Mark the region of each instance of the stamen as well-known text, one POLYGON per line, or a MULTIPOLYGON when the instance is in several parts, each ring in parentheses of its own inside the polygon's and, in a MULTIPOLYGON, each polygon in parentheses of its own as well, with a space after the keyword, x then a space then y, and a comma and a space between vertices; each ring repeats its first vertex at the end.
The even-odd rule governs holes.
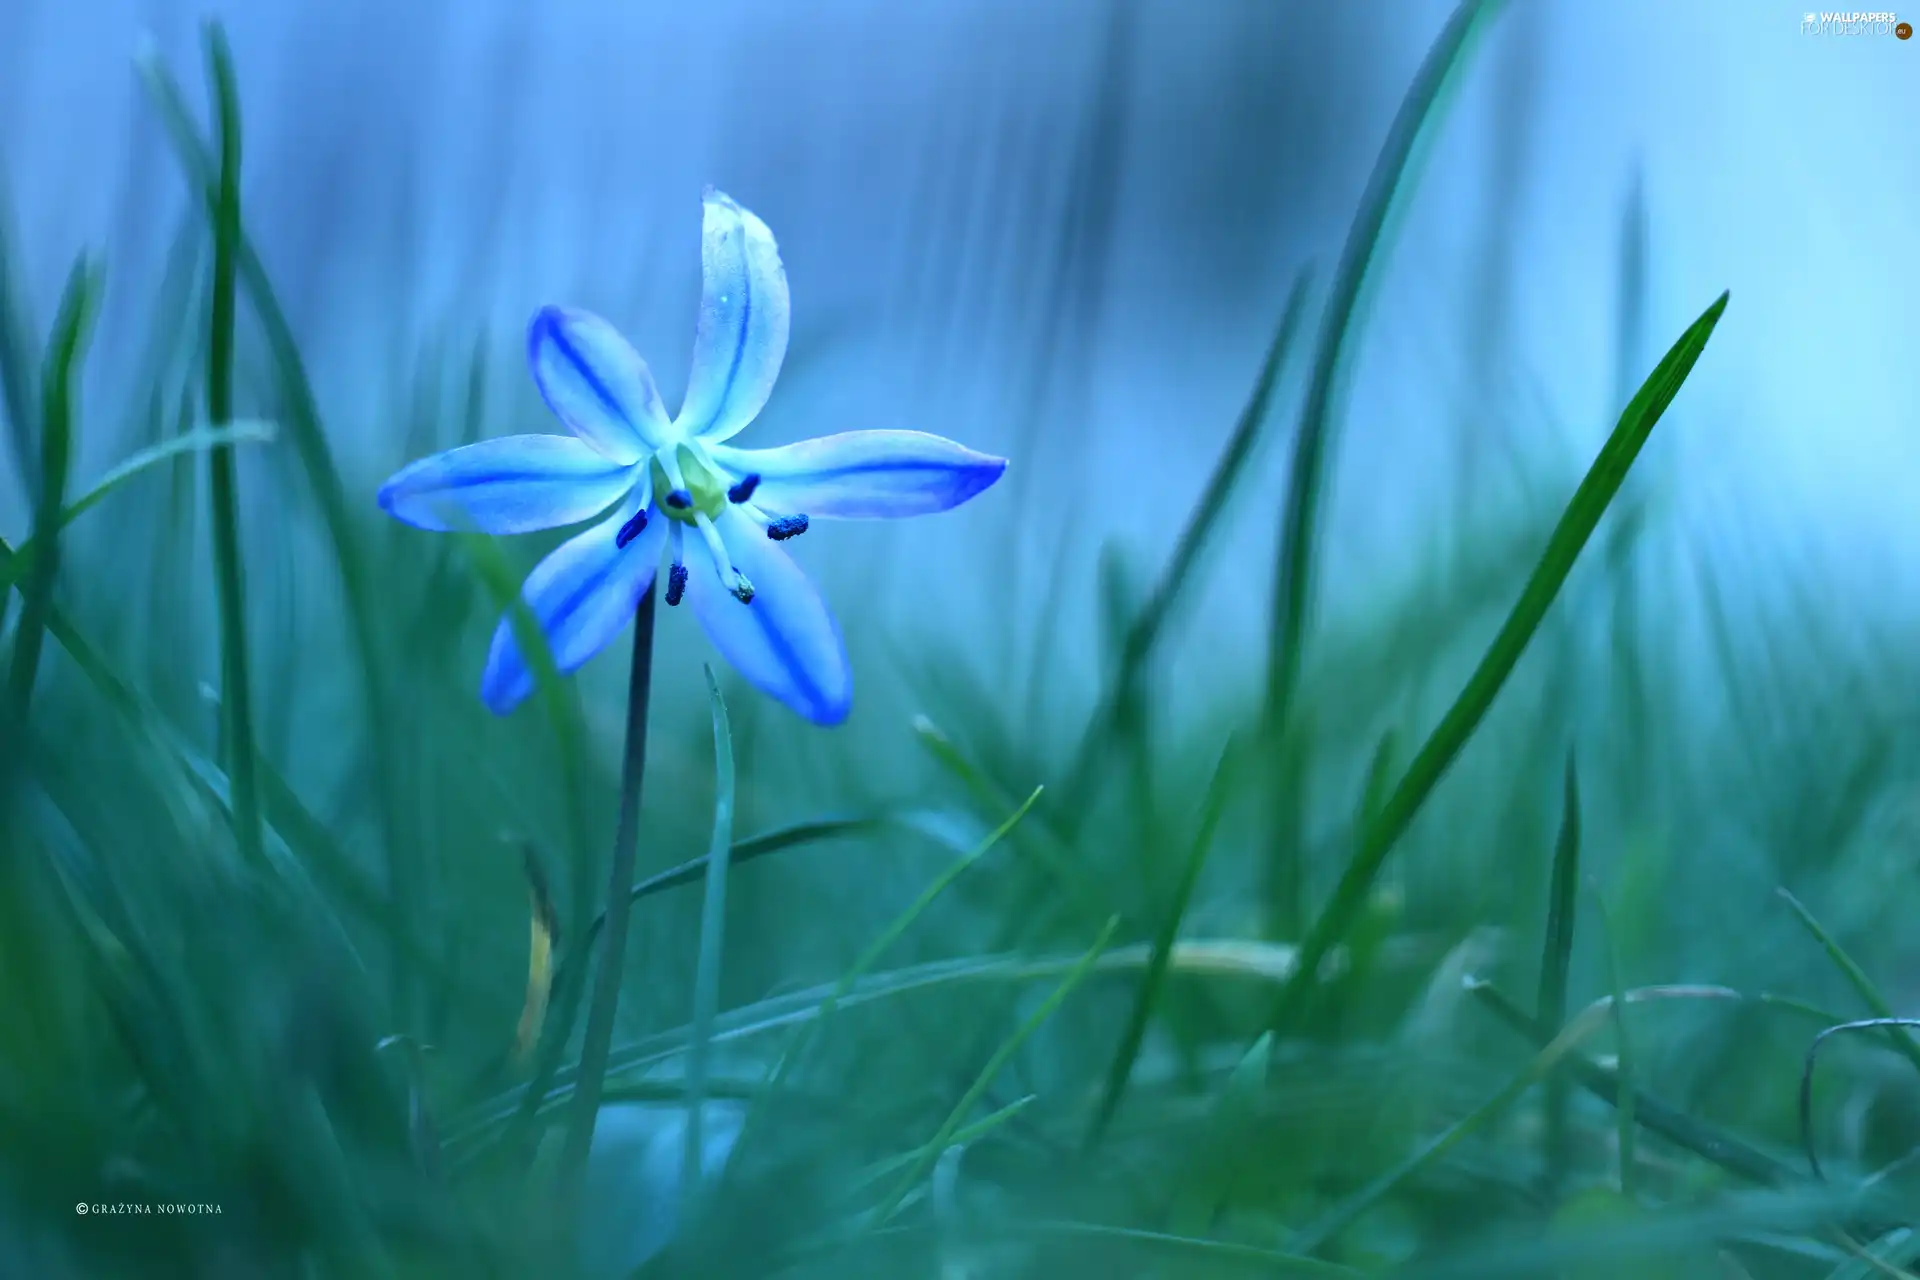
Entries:
POLYGON ((767 527, 767 536, 774 541, 785 541, 805 533, 809 527, 809 519, 803 513, 770 521, 767 527))
POLYGON ((677 488, 670 491, 666 496, 665 501, 667 505, 678 510, 688 510, 692 505, 692 497, 688 490, 677 488))
POLYGON ((763 478, 757 473, 749 473, 729 489, 727 495, 730 502, 737 505, 748 502, 763 478))
POLYGON ((743 603, 751 603, 756 592, 750 580, 733 566, 725 545, 713 521, 703 514, 695 514, 696 525, 713 559, 719 577, 723 584, 731 579, 730 592, 743 603))
POLYGON ((627 546, 646 528, 649 518, 647 511, 644 507, 621 527, 616 536, 616 547, 623 549, 627 546))
POLYGON ((673 563, 670 568, 665 603, 670 606, 679 606, 684 595, 688 579, 688 572, 683 563, 673 563))

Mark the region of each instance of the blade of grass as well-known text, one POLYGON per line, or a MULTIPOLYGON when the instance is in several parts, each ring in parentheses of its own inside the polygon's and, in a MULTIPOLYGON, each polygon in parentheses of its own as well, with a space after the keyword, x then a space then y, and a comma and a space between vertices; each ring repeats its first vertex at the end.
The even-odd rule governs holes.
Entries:
MULTIPOLYGON (((1261 735, 1270 749, 1280 746, 1293 711, 1312 596, 1319 509, 1332 454, 1345 375, 1373 265, 1385 256, 1396 210, 1410 199, 1424 145, 1434 134, 1474 39, 1498 9, 1498 0, 1463 0, 1448 20, 1409 87, 1376 161, 1336 267, 1296 431, 1276 555, 1261 735)), ((1273 793, 1269 838, 1262 867, 1261 908, 1267 937, 1297 936, 1305 921, 1302 789, 1312 768, 1305 739, 1277 757, 1283 767, 1273 793)))
MULTIPOLYGON (((354 653, 361 678, 360 690, 385 848, 393 933, 391 937, 394 1016, 403 1031, 408 1029, 411 970, 406 957, 417 892, 416 854, 402 827, 400 768, 395 746, 398 742, 385 693, 388 683, 374 628, 380 602, 367 572, 349 514, 349 506, 299 349, 264 267, 240 224, 235 223, 233 244, 240 286, 244 287, 266 338, 288 432, 321 513, 340 576, 354 653)), ((221 195, 215 162, 196 129, 178 84, 150 51, 142 51, 135 62, 193 191, 198 194, 211 220, 216 219, 221 195)), ((212 48, 213 56, 227 56, 224 40, 212 48)), ((234 79, 229 65, 225 79, 234 79)))
MULTIPOLYGON (((244 422, 221 428, 209 427, 195 430, 186 435, 172 437, 129 456, 78 497, 65 505, 58 516, 57 527, 62 530, 140 473, 178 457, 232 444, 272 441, 274 434, 273 424, 264 422, 244 422)), ((13 550, 0 567, 0 593, 5 591, 28 574, 34 562, 37 538, 30 537, 13 550)))
MULTIPOLYGON (((1567 1059, 1567 1070, 1589 1093, 1617 1109, 1624 1100, 1641 1127, 1744 1180, 1766 1187, 1791 1187, 1805 1182, 1796 1171, 1739 1139, 1631 1087, 1619 1074, 1579 1054, 1567 1059)), ((1530 1042, 1542 1046, 1552 1041, 1554 1035, 1510 999, 1487 983, 1474 983, 1467 992, 1530 1042)))
MULTIPOLYGON (((1897 1017, 1888 1002, 1865 972, 1791 892, 1782 887, 1778 892, 1799 921, 1822 947, 1875 1018, 1892 1019, 1897 1017)), ((1920 1069, 1920 1045, 1904 1027, 1888 1024, 1885 1028, 1889 1043, 1911 1063, 1920 1069)))
MULTIPOLYGON (((1564 779, 1562 823, 1556 844, 1551 873, 1551 889, 1536 1010, 1539 1023, 1558 1032, 1566 1020, 1567 986, 1574 932, 1580 853, 1581 824, 1577 772, 1573 753, 1569 750, 1564 779)), ((1550 1197, 1565 1183, 1570 1158, 1568 1129, 1569 1081, 1563 1073, 1555 1072, 1545 1085, 1542 1186, 1550 1197)))
POLYGON ((1225 512, 1253 455, 1305 311, 1311 274, 1303 269, 1296 277, 1252 391, 1200 497, 1191 510, 1164 572, 1125 630, 1116 664, 1065 777, 1058 811, 1068 816, 1081 812, 1112 744, 1115 718, 1137 684, 1182 595, 1217 522, 1225 512))
POLYGON ((1337 265, 1321 327, 1295 441, 1277 559, 1264 720, 1269 733, 1275 733, 1290 711, 1300 665, 1300 649, 1310 603, 1317 514, 1342 384, 1371 267, 1384 256, 1397 199, 1411 190, 1423 142, 1430 139, 1473 41, 1500 6, 1497 0, 1465 0, 1452 14, 1409 87, 1371 173, 1337 265))
POLYGON ((78 376, 99 288, 97 274, 84 255, 71 268, 47 348, 40 397, 44 419, 35 453, 41 464, 34 509, 34 540, 47 550, 29 574, 23 590, 24 604, 9 671, 9 706, 12 719, 23 731, 37 673, 58 574, 58 534, 71 461, 78 376))
POLYGON ((1392 849, 1484 717, 1537 630, 1650 433, 1681 388, 1725 310, 1730 295, 1723 293, 1672 347, 1630 403, 1564 511, 1520 596, 1462 691, 1416 755, 1349 862, 1333 894, 1300 947, 1299 964, 1276 1000, 1269 1026, 1282 1034, 1311 986, 1327 953, 1343 937, 1365 904, 1371 885, 1392 849))
POLYGON ((724 942, 728 856, 731 850, 735 795, 733 751, 726 706, 710 665, 704 668, 709 691, 716 765, 714 816, 709 847, 693 995, 692 1029, 686 1068, 687 1110, 681 1166, 682 1193, 689 1206, 695 1201, 703 1176, 703 1144, 704 1094, 709 1065, 712 1029, 718 1011, 720 971, 724 942))
MULTIPOLYGON (((219 757, 233 786, 235 835, 244 858, 257 866, 264 858, 255 763, 252 704, 236 461, 230 444, 208 450, 210 512, 219 621, 222 713, 219 757)), ((216 24, 206 28, 219 162, 213 217, 214 252, 206 374, 208 418, 215 427, 224 427, 232 420, 236 295, 236 243, 239 233, 239 175, 241 140, 236 84, 223 30, 216 24)))
POLYGON ((1616 1105, 1619 1188, 1622 1196, 1630 1199, 1634 1197, 1637 1163, 1636 1093, 1633 1056, 1626 1015, 1628 1005, 1610 913, 1597 886, 1590 881, 1614 1013, 1618 1088, 1616 1105))
POLYGON ((1238 744, 1230 741, 1219 759, 1202 802, 1198 825, 1178 882, 1151 947, 1150 957, 1093 1117, 1084 1138, 1083 1150, 1090 1151, 1098 1146, 1119 1107, 1168 971, 1172 948, 1211 849, 1233 782, 1238 774, 1238 744))
POLYGON ((1119 917, 1110 917, 1095 941, 1054 990, 990 1058, 917 1159, 867 1220, 867 1230, 885 1225, 908 1195, 924 1178, 1002 1070, 1023 1045, 1068 999, 1074 990, 1090 975, 1118 926, 1119 917))

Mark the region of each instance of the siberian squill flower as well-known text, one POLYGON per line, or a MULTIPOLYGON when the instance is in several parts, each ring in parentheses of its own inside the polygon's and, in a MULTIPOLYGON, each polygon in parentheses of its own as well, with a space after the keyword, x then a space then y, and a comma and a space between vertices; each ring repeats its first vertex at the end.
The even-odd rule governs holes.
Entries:
MULTIPOLYGON (((535 434, 493 439, 428 457, 399 470, 379 491, 380 506, 404 523, 436 532, 463 529, 502 535, 562 527, 604 516, 538 563, 522 595, 562 673, 571 673, 616 638, 655 579, 664 551, 669 558, 665 602, 689 604, 717 649, 750 683, 818 724, 839 724, 851 709, 851 673, 839 629, 814 587, 779 544, 805 532, 813 518, 892 518, 943 512, 979 494, 999 478, 1007 463, 934 435, 906 430, 854 431, 757 451, 726 445, 768 402, 789 342, 789 287, 774 237, 761 219, 711 188, 703 199, 703 289, 687 391, 678 416, 669 419, 645 362, 609 322, 583 311, 547 306, 531 322, 527 347, 533 377, 545 401, 571 435, 535 434)), ((506 714, 533 692, 534 680, 508 617, 497 628, 481 682, 482 699, 498 714, 506 714)))

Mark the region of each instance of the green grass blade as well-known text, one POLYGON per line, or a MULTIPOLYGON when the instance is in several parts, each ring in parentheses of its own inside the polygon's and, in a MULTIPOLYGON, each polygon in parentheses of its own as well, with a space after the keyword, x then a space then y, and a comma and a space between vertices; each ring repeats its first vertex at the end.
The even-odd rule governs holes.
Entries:
POLYGON ((1162 576, 1127 627, 1120 644, 1118 659, 1066 776, 1059 808, 1067 816, 1079 812, 1112 743, 1115 718, 1137 684, 1192 576, 1192 572, 1215 527, 1239 487, 1257 445, 1306 309, 1310 278, 1304 270, 1295 279, 1253 389, 1200 497, 1191 511, 1162 576))
MULTIPOLYGON (((297 343, 261 261, 239 224, 234 229, 239 285, 245 289, 268 345, 273 376, 277 381, 289 437, 320 510, 342 583, 368 734, 396 931, 410 928, 418 893, 417 857, 403 827, 396 733, 385 692, 388 682, 373 622, 379 615, 379 602, 353 529, 345 487, 339 475, 297 343)), ((199 195, 211 219, 217 216, 221 192, 215 162, 196 130, 177 82, 152 56, 142 55, 136 64, 188 180, 189 190, 199 195)), ((404 959, 406 940, 392 936, 394 1021, 404 1029, 409 1021, 410 970, 404 959)), ((224 41, 214 47, 215 56, 227 56, 224 41)))
POLYGON ((868 1219, 869 1229, 883 1225, 890 1219, 915 1186, 921 1182, 1005 1066, 1032 1035, 1064 1004, 1076 988, 1090 975, 1120 922, 1111 916, 1097 938, 1060 983, 1009 1038, 999 1046, 914 1163, 868 1219))
POLYGON ((703 1114, 713 1026, 718 1010, 720 972, 724 945, 727 875, 734 817, 735 785, 732 739, 725 703, 710 666, 704 668, 710 698, 716 766, 714 816, 707 865, 693 996, 692 1029, 686 1068, 687 1110, 681 1168, 682 1194, 691 1204, 702 1181, 703 1114))
POLYGON ((34 539, 45 551, 28 575, 23 592, 24 604, 9 671, 9 710, 16 725, 24 728, 49 620, 58 572, 58 535, 71 462, 79 371, 99 290, 98 276, 83 254, 71 270, 55 320, 44 362, 40 397, 43 419, 36 453, 41 466, 34 508, 34 539))
MULTIPOLYGON (((1883 1019, 1897 1016, 1874 982, 1798 899, 1783 887, 1777 891, 1799 921, 1821 946, 1874 1017, 1883 1019)), ((1891 1045, 1916 1067, 1920 1069, 1920 1046, 1906 1028, 1888 1026, 1886 1034, 1891 1045)))
MULTIPOLYGON (((263 422, 242 422, 223 427, 207 427, 194 430, 185 435, 172 437, 130 455, 77 498, 65 505, 58 518, 57 527, 63 529, 142 472, 179 457, 234 444, 271 441, 274 436, 274 424, 263 422)), ((14 549, 5 564, 0 564, 0 593, 5 591, 29 572, 36 556, 36 539, 31 537, 14 549)))
MULTIPOLYGON (((1577 1053, 1566 1060, 1567 1071, 1592 1095, 1617 1108, 1626 1101, 1639 1126, 1746 1181, 1765 1187, 1792 1187, 1805 1182, 1796 1171, 1737 1138, 1641 1091, 1630 1094, 1620 1075, 1577 1053)), ((1554 1036, 1521 1007, 1487 983, 1473 983, 1467 992, 1497 1017, 1536 1046, 1549 1044, 1554 1036)))
POLYGON ((1174 893, 1153 942, 1148 963, 1114 1057, 1099 1102, 1084 1139, 1084 1148, 1089 1151, 1098 1145, 1120 1104, 1167 975, 1172 949, 1213 844, 1238 768, 1238 744, 1230 742, 1217 764, 1202 803, 1198 825, 1174 893))
POLYGON ((1370 176, 1336 268, 1296 435, 1277 558, 1264 721, 1274 734, 1290 710, 1300 667, 1300 653, 1310 601, 1317 518, 1340 392, 1371 267, 1384 256, 1391 216, 1400 197, 1411 189, 1423 140, 1429 139, 1473 39, 1498 8, 1498 0, 1466 0, 1453 13, 1409 87, 1370 176))
MULTIPOLYGON (((264 857, 257 783, 236 460, 230 444, 208 450, 210 513, 220 640, 221 759, 233 786, 235 835, 243 856, 257 865, 264 857)), ((241 131, 236 86, 223 30, 210 24, 207 33, 219 159, 213 215, 214 254, 206 376, 207 415, 216 428, 232 420, 236 297, 236 245, 239 235, 239 178, 241 131)))
MULTIPOLYGON (((1581 822, 1577 772, 1574 757, 1569 751, 1564 778, 1562 819, 1551 870, 1551 889, 1536 1009, 1539 1023, 1558 1032, 1566 1018, 1568 980, 1575 925, 1580 858, 1581 822)), ((1543 1142, 1543 1187, 1550 1196, 1564 1183, 1570 1158, 1568 1129, 1569 1083, 1564 1074, 1556 1073, 1546 1082, 1543 1142)))
POLYGON ((1452 706, 1420 749, 1374 821, 1300 949, 1299 964, 1277 1000, 1270 1025, 1283 1033, 1310 987, 1326 954, 1346 933, 1364 905, 1371 886, 1391 850, 1484 717, 1528 645, 1645 442, 1693 368, 1726 307, 1730 296, 1723 293, 1672 347, 1633 398, 1561 516, 1540 559, 1503 624, 1452 706))

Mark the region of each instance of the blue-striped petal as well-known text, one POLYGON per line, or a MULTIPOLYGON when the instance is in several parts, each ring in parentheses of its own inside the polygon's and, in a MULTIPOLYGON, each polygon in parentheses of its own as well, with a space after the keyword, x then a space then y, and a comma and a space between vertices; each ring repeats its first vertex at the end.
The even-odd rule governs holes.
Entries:
POLYGON ((550 306, 541 309, 530 324, 528 339, 529 362, 535 382, 551 410, 574 433, 614 462, 630 464, 669 440, 673 432, 648 367, 626 339, 607 320, 586 311, 550 306))
POLYGON ((817 591, 793 560, 766 538, 763 530, 736 510, 722 511, 717 527, 736 569, 745 574, 756 591, 750 603, 740 602, 721 581, 712 556, 689 540, 685 562, 690 573, 686 597, 716 648, 748 682, 819 725, 842 723, 851 708, 852 675, 839 630, 817 591))
MULTIPOLYGON (((645 529, 623 549, 615 544, 619 530, 635 512, 631 502, 607 519, 563 544, 537 565, 524 584, 522 598, 547 640, 556 668, 562 674, 572 673, 614 639, 631 619, 640 599, 654 579, 669 522, 654 512, 645 529)), ((496 628, 481 684, 481 699, 497 714, 507 714, 535 690, 532 669, 520 650, 509 613, 496 628)))
POLYGON ((716 461, 739 477, 759 475, 752 500, 763 509, 773 513, 845 518, 890 518, 923 515, 952 509, 990 487, 1005 471, 1007 460, 975 452, 944 437, 914 431, 877 430, 838 434, 766 450, 743 450, 720 446, 709 450, 716 461))
POLYGON ((564 526, 589 519, 617 501, 632 485, 632 474, 574 437, 558 435, 522 435, 489 440, 420 459, 395 474, 379 489, 378 504, 396 518, 419 529, 513 534, 564 526))
POLYGON ((724 441, 749 424, 767 402, 787 351, 791 304, 784 268, 772 233, 760 219, 723 194, 709 188, 703 197, 703 288, 687 395, 675 424, 687 435, 724 441))

